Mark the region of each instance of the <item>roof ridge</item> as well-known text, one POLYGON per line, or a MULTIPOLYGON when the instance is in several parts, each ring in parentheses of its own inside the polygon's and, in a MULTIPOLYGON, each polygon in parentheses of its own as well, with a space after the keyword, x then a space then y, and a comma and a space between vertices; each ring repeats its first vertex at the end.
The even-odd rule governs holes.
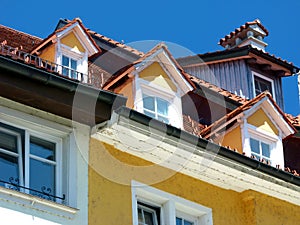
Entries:
MULTIPOLYGON (((89 34, 94 35, 101 38, 110 43, 129 51, 137 55, 142 56, 144 55, 144 52, 138 50, 130 46, 115 40, 97 32, 92 30, 89 28, 85 28, 86 30, 89 34)), ((65 19, 66 22, 69 23, 75 20, 80 21, 82 23, 80 18, 78 17, 76 18, 72 19, 74 20, 65 19)))
POLYGON ((224 36, 224 37, 220 39, 218 44, 221 45, 222 45, 223 42, 231 38, 238 33, 241 32, 246 29, 251 25, 257 24, 266 34, 267 37, 269 35, 269 31, 264 27, 259 19, 256 19, 252 21, 249 21, 240 26, 241 27, 236 28, 228 34, 224 36))

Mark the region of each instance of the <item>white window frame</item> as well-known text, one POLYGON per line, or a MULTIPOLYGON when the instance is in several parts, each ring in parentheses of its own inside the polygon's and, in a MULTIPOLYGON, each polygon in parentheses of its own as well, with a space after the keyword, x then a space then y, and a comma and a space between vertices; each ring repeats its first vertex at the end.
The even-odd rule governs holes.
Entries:
MULTIPOLYGON (((247 118, 244 118, 241 128, 242 130, 242 136, 243 150, 248 157, 251 157, 252 154, 250 142, 250 138, 254 138, 255 139, 266 143, 270 145, 270 154, 271 166, 276 167, 276 165, 278 165, 282 168, 284 168, 284 164, 283 147, 282 142, 281 135, 279 132, 279 135, 272 134, 266 131, 247 123, 247 121, 248 115, 247 118)), ((280 132, 279 128, 277 128, 279 131, 280 132)))
POLYGON ((255 76, 259 77, 261 79, 266 80, 266 81, 271 83, 272 91, 272 98, 276 101, 275 91, 274 86, 274 80, 271 79, 256 72, 252 71, 252 78, 253 90, 253 94, 254 96, 252 97, 256 97, 255 82, 255 76))
POLYGON ((146 114, 145 111, 150 113, 153 114, 154 114, 154 118, 158 120, 161 120, 157 117, 162 117, 168 120, 168 122, 170 121, 170 117, 169 113, 170 103, 164 99, 157 96, 150 95, 143 93, 143 112, 146 114), (157 100, 159 99, 165 101, 167 104, 167 115, 159 114, 158 109, 158 105, 157 100), (144 104, 144 100, 145 96, 144 95, 145 95, 150 98, 153 98, 154 102, 154 111, 149 109, 145 108, 144 104))
MULTIPOLYGON (((2 121, 0 120, 1 123, 22 130, 24 133, 24 144, 25 142, 24 148, 25 148, 23 152, 19 152, 18 160, 19 170, 19 185, 24 187, 31 188, 29 185, 30 181, 30 169, 29 167, 30 163, 30 159, 35 157, 30 154, 30 137, 36 137, 43 140, 55 143, 55 193, 49 193, 55 196, 62 197, 62 142, 61 138, 50 135, 46 132, 37 132, 27 127, 20 126, 2 121), (26 163, 24 166, 22 162, 26 163), (23 171, 23 166, 24 168, 25 171, 23 171)), ((13 132, 20 136, 17 132, 13 131, 13 129, 5 128, 0 123, 0 130, 4 130, 6 133, 13 132)), ((21 192, 30 193, 30 191, 26 189, 22 190, 20 187, 21 192)), ((55 198, 55 202, 61 203, 61 200, 55 198)), ((18 144, 21 144, 21 141, 18 141, 18 144)), ((41 189, 36 191, 42 191, 41 189)), ((20 137, 18 140, 22 139, 20 137)), ((45 197, 47 196, 45 193, 45 197)))
POLYGON ((161 87, 157 85, 140 78, 139 79, 137 73, 135 76, 135 85, 136 87, 134 105, 134 109, 138 111, 139 112, 143 113, 144 108, 143 107, 143 94, 150 96, 154 96, 169 102, 168 114, 169 122, 171 125, 179 128, 183 128, 182 109, 181 97, 177 94, 179 93, 172 92, 161 87))
POLYGON ((160 207, 160 225, 172 225, 176 224, 176 216, 183 216, 188 220, 193 219, 195 225, 213 225, 212 214, 212 209, 208 208, 196 203, 174 195, 160 190, 147 185, 136 181, 131 181, 132 201, 133 224, 138 225, 138 202, 143 202, 143 203, 155 206, 160 207))
MULTIPOLYGON (((67 33, 62 36, 58 38, 56 48, 56 64, 61 65, 62 65, 62 56, 64 55, 77 61, 77 67, 76 71, 78 72, 77 76, 78 74, 77 80, 87 82, 88 66, 88 51, 89 50, 85 49, 85 53, 83 53, 74 49, 70 48, 69 46, 65 45, 60 42, 60 39, 69 34, 67 33)), ((78 34, 77 36, 76 32, 73 32, 79 41, 78 34)), ((62 73, 62 68, 58 68, 60 73, 62 73)))

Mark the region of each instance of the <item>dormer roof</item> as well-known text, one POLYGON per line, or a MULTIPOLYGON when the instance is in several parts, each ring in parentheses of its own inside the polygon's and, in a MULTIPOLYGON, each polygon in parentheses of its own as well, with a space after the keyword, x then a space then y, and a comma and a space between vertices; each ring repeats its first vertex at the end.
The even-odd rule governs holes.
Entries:
POLYGON ((56 43, 58 37, 60 39, 72 31, 76 33, 79 40, 84 46, 88 52, 88 56, 90 57, 96 54, 101 52, 101 50, 87 31, 86 29, 79 18, 75 18, 69 23, 59 29, 56 30, 45 39, 36 47, 31 51, 31 54, 39 54, 39 50, 40 51, 50 44, 55 43, 56 43))
POLYGON ((255 111, 259 108, 263 107, 267 110, 268 114, 276 123, 282 132, 282 138, 284 138, 295 133, 296 130, 289 119, 287 118, 285 114, 276 103, 269 92, 263 92, 251 100, 227 114, 225 116, 213 123, 209 126, 202 130, 201 129, 200 135, 205 138, 209 138, 216 133, 226 126, 230 123, 234 122, 233 119, 236 118, 235 122, 238 122, 238 118, 249 115, 255 111))
POLYGON ((179 85, 185 94, 189 91, 192 91, 195 87, 194 83, 191 81, 188 74, 184 72, 183 68, 181 67, 172 55, 165 44, 164 43, 160 43, 148 52, 142 57, 134 62, 128 69, 118 75, 114 76, 104 85, 103 89, 107 90, 109 89, 124 77, 129 75, 133 71, 137 70, 146 64, 150 62, 155 62, 153 61, 161 62, 168 67, 168 69, 173 71, 175 73, 171 73, 175 76, 173 77, 172 77, 179 85))

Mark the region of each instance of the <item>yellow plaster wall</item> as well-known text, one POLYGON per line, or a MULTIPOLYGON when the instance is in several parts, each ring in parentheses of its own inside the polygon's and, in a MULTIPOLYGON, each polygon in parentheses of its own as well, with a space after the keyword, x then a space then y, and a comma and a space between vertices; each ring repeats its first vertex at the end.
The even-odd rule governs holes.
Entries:
POLYGON ((133 90, 134 92, 133 85, 133 79, 128 79, 125 83, 119 86, 115 89, 114 88, 114 93, 120 94, 126 97, 127 97, 126 107, 133 108, 134 106, 134 101, 133 90))
POLYGON ((225 134, 222 141, 221 140, 222 146, 230 146, 231 149, 237 149, 239 153, 243 153, 242 140, 241 130, 240 125, 229 132, 225 134))
POLYGON ((166 192, 179 196, 213 209, 213 225, 219 225, 229 224, 232 225, 264 225, 268 224, 277 225, 294 225, 299 223, 300 219, 300 207, 288 203, 251 190, 240 193, 230 190, 226 190, 188 176, 161 167, 134 156, 118 150, 112 146, 101 142, 92 138, 90 142, 90 147, 89 188, 89 225, 132 224, 132 208, 131 189, 129 185, 132 179, 144 183, 150 183, 162 174, 168 178, 156 183, 152 186, 166 192))
POLYGON ((279 135, 279 132, 275 125, 273 124, 269 118, 261 108, 254 113, 250 116, 248 117, 247 122, 252 125, 256 127, 258 127, 262 129, 263 130, 276 135, 279 135))
POLYGON ((70 32, 69 34, 65 36, 61 39, 61 43, 68 46, 73 49, 73 48, 83 53, 85 52, 85 49, 84 48, 73 32, 70 32))
POLYGON ((139 77, 150 82, 169 90, 172 91, 176 92, 177 91, 177 87, 176 86, 169 77, 163 69, 158 62, 154 62, 149 66, 139 73, 139 77))
POLYGON ((53 44, 49 46, 44 49, 39 56, 39 57, 48 61, 56 63, 55 62, 55 45, 53 44))

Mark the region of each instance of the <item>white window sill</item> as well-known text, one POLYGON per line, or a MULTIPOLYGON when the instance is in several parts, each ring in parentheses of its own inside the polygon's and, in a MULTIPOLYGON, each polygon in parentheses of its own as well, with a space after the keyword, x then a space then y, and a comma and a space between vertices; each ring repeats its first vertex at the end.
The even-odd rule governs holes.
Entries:
POLYGON ((67 206, 54 202, 34 196, 24 193, 9 189, 2 187, 0 187, 0 202, 4 202, 7 204, 17 205, 23 207, 23 208, 28 210, 28 209, 32 210, 33 214, 38 213, 40 216, 42 212, 46 214, 71 220, 74 218, 79 210, 71 207, 67 206))

